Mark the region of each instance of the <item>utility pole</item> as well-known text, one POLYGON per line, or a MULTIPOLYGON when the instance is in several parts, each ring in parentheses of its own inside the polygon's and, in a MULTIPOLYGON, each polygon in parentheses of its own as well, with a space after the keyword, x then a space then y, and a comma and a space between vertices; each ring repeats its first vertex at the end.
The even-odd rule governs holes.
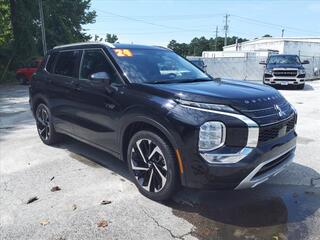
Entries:
POLYGON ((45 32, 44 20, 43 11, 42 0, 38 0, 39 7, 39 11, 41 24, 41 34, 42 38, 43 52, 44 56, 46 55, 47 51, 46 39, 45 32))
POLYGON ((227 36, 229 27, 228 22, 228 17, 231 15, 227 14, 225 16, 225 23, 224 27, 225 35, 224 46, 228 45, 227 44, 227 36))
POLYGON ((282 29, 282 36, 281 34, 282 38, 284 37, 284 33, 285 29, 282 29))
POLYGON ((215 51, 217 51, 217 42, 218 38, 217 40, 218 36, 218 26, 216 26, 215 37, 215 51))

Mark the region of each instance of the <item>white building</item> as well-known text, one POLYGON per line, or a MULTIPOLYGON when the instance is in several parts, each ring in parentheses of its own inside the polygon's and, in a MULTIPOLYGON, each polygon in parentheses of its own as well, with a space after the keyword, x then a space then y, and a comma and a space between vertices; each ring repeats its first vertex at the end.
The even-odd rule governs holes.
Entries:
POLYGON ((274 51, 280 54, 295 54, 303 56, 320 56, 320 37, 287 37, 283 38, 273 37, 265 37, 261 38, 236 44, 226 46, 223 48, 223 52, 245 52, 268 51, 274 51))

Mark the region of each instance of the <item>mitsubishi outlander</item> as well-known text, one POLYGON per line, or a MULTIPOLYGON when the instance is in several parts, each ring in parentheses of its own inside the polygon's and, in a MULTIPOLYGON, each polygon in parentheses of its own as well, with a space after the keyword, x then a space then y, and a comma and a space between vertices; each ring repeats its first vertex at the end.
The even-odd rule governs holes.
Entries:
POLYGON ((179 185, 194 188, 217 189, 236 189, 253 188, 283 170, 293 159, 296 146, 296 131, 297 113, 290 103, 275 89, 264 85, 232 80, 215 79, 182 57, 170 50, 162 47, 127 44, 92 43, 80 43, 55 47, 49 51, 42 64, 32 79, 30 89, 30 105, 35 118, 39 136, 44 143, 50 145, 57 143, 64 134, 106 151, 127 163, 134 182, 142 194, 154 200, 168 199, 176 192, 179 185))

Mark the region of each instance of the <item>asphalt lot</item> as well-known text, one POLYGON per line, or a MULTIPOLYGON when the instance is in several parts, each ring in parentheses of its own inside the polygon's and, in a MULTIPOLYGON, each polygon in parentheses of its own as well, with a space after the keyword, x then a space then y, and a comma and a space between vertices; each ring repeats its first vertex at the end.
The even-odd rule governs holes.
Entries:
POLYGON ((306 239, 311 240, 320 239, 320 180, 314 180, 320 176, 320 81, 307 83, 305 90, 281 90, 282 94, 297 108, 299 115, 297 130, 299 136, 295 161, 283 172, 268 182, 252 190, 210 192, 185 189, 179 192, 171 202, 165 204, 154 202, 142 196, 131 181, 125 164, 106 153, 69 138, 63 143, 54 147, 45 146, 40 140, 36 132, 35 123, 28 106, 28 94, 26 86, 0 86, 0 239, 53 239, 57 240, 72 239, 186 239, 268 239, 272 240, 289 239, 306 239), (53 192, 51 188, 58 185, 62 190, 53 192), (26 202, 33 197, 39 198, 30 204, 26 202), (104 200, 112 202, 105 205, 99 204, 104 200))

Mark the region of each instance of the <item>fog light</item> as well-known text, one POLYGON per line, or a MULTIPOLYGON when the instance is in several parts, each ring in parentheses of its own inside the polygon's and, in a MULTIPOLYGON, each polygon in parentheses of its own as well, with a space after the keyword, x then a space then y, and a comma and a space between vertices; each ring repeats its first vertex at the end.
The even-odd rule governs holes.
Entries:
POLYGON ((199 133, 199 150, 202 151, 210 151, 216 149, 220 147, 224 144, 225 140, 226 127, 225 126, 222 122, 217 122, 213 121, 211 122, 207 122, 202 125, 201 125, 199 133))

